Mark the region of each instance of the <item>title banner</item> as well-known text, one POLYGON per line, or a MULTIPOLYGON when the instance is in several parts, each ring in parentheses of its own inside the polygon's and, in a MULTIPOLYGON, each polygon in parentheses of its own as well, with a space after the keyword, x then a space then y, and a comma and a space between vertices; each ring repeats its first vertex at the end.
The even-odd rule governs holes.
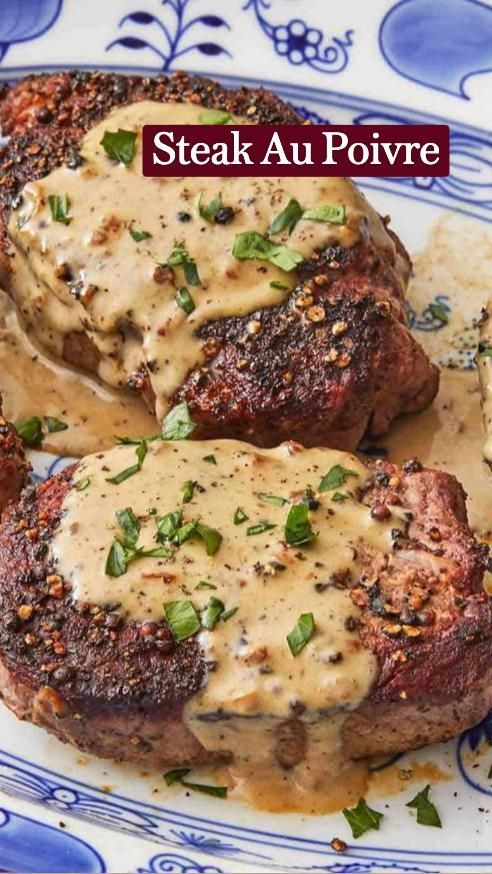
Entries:
POLYGON ((445 125, 391 125, 375 126, 343 125, 338 127, 331 125, 147 125, 143 126, 143 172, 145 176, 353 176, 411 177, 416 176, 445 176, 449 174, 449 127, 445 125))

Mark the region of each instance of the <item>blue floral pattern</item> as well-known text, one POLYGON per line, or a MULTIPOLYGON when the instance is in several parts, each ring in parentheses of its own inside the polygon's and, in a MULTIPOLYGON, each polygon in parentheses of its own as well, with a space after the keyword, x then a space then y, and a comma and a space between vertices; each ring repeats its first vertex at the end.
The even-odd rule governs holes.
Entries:
POLYGON ((207 864, 203 865, 190 858, 180 855, 174 854, 162 853, 152 857, 149 862, 147 868, 137 868, 137 874, 222 874, 222 869, 215 866, 207 864))
POLYGON ((306 65, 317 71, 325 73, 338 73, 345 69, 349 61, 349 55, 348 50, 353 46, 353 30, 347 30, 343 37, 333 37, 328 44, 324 46, 324 36, 320 29, 310 26, 302 18, 293 18, 285 24, 274 25, 266 18, 265 13, 271 6, 269 0, 247 0, 244 10, 252 9, 261 28, 273 43, 276 53, 281 56, 286 58, 290 64, 297 66, 306 65))
POLYGON ((152 32, 153 37, 131 34, 126 34, 113 40, 105 49, 109 51, 117 46, 135 51, 148 50, 159 59, 159 70, 168 71, 173 67, 176 61, 193 52, 197 52, 203 56, 212 57, 223 55, 231 56, 230 52, 218 42, 203 38, 198 38, 190 43, 186 38, 191 32, 198 32, 197 28, 201 25, 201 32, 206 31, 227 30, 231 28, 222 16, 214 14, 200 14, 189 18, 187 14, 190 0, 161 0, 164 18, 145 10, 138 10, 124 16, 119 23, 119 28, 126 28, 129 24, 136 25, 143 34, 147 29, 152 32))
POLYGON ((54 25, 61 12, 63 0, 0 0, 0 62, 3 60, 10 46, 19 43, 33 40, 43 35, 54 25))

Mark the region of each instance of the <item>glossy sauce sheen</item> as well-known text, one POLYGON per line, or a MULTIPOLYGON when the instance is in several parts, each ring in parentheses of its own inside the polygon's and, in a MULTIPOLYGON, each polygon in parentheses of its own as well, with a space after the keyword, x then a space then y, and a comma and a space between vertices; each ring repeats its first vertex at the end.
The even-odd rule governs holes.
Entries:
POLYGON ((22 206, 11 217, 9 229, 15 252, 11 289, 29 331, 52 354, 62 356, 64 339, 69 332, 86 332, 101 354, 98 375, 112 386, 123 386, 131 373, 148 363, 159 418, 167 411, 168 402, 191 370, 205 360, 198 330, 205 322, 227 316, 241 316, 282 302, 295 283, 296 271, 286 272, 264 261, 238 261, 232 254, 236 234, 252 230, 266 235, 269 225, 293 197, 305 208, 323 205, 344 205, 347 219, 343 225, 301 219, 290 235, 285 231, 272 238, 308 258, 317 249, 338 243, 350 248, 362 234, 371 235, 379 245, 394 250, 394 245, 377 214, 349 179, 215 178, 145 178, 141 171, 141 129, 144 123, 197 123, 204 108, 189 104, 160 104, 147 101, 116 109, 86 135, 81 150, 85 162, 77 169, 60 168, 24 188, 22 206), (109 159, 100 143, 105 132, 120 129, 138 132, 137 152, 129 167, 109 159), (182 266, 174 267, 174 278, 156 281, 156 268, 167 261, 176 245, 183 243, 198 269, 201 285, 194 288, 187 283, 182 266), (197 214, 197 197, 206 206, 221 192, 224 205, 234 208, 234 220, 226 224, 210 223, 197 214), (71 222, 65 225, 52 219, 48 197, 65 195, 69 197, 71 222), (176 304, 176 292, 186 285, 197 307, 189 316, 176 304), (152 234, 147 240, 135 242, 129 231, 130 227, 152 234), (71 281, 56 277, 61 265, 68 265, 71 281), (284 289, 272 288, 271 282, 282 283, 284 289), (178 220, 180 212, 190 217, 185 221, 178 220))
POLYGON ((232 617, 200 633, 199 640, 206 662, 214 665, 202 690, 187 705, 186 717, 191 730, 208 750, 229 750, 235 755, 231 772, 244 797, 256 797, 264 806, 316 810, 339 806, 360 793, 363 769, 355 765, 356 790, 347 776, 345 795, 338 784, 335 803, 329 787, 336 774, 349 767, 343 756, 341 732, 347 710, 356 706, 369 692, 376 674, 376 659, 362 647, 352 621, 359 615, 347 588, 355 579, 362 555, 390 552, 392 528, 403 526, 400 517, 377 523, 357 495, 368 474, 366 468, 354 457, 334 450, 303 450, 291 443, 272 450, 257 450, 237 441, 151 443, 141 471, 116 486, 106 481, 135 462, 135 446, 124 446, 83 460, 75 473, 75 485, 65 498, 62 518, 51 548, 60 573, 72 583, 74 599, 98 603, 119 602, 124 613, 133 620, 162 619, 164 603, 189 598, 199 612, 212 595, 237 612, 232 617), (118 578, 105 575, 105 563, 112 540, 121 534, 114 512, 130 506, 142 522, 138 546, 156 547, 156 518, 183 507, 183 523, 197 519, 220 532, 224 540, 215 556, 207 556, 202 540, 187 540, 170 559, 139 558, 118 578), (310 513, 310 522, 319 536, 309 544, 289 547, 285 542, 285 525, 290 506, 301 500, 309 485, 316 491, 323 476, 337 463, 354 472, 340 488, 318 494, 319 507, 310 513), (308 741, 304 761, 288 772, 276 766, 275 749, 280 724, 297 716, 308 741), (316 625, 315 633, 297 658, 292 656, 286 639, 301 614, 313 612, 316 625), (184 483, 191 478, 197 483, 192 501, 182 505, 184 483), (270 531, 248 535, 248 527, 265 521, 277 526, 270 531), (233 523, 237 506, 249 517, 242 525, 233 523), (286 500, 282 507, 265 500, 265 494, 286 500), (216 589, 196 590, 200 580, 212 584, 216 589), (332 501, 335 490, 347 497, 343 502, 332 501), (78 492, 76 485, 89 479, 88 487, 78 492), (216 464, 205 461, 204 455, 214 454, 216 464))

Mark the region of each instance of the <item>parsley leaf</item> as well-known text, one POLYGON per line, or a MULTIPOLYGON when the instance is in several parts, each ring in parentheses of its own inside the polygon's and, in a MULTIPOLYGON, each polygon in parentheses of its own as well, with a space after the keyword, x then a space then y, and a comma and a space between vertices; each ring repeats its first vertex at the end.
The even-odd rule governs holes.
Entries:
POLYGON ((241 507, 237 507, 234 516, 233 520, 235 525, 243 524, 249 518, 241 507))
POLYGON ((178 306, 189 316, 195 309, 195 304, 193 299, 188 289, 184 286, 179 289, 176 295, 175 299, 178 306))
POLYGON ((267 261, 285 271, 289 272, 297 267, 304 259, 301 254, 285 246, 274 243, 257 232, 253 231, 241 233, 236 235, 234 242, 232 255, 240 261, 249 260, 256 260, 267 261))
POLYGON ((433 318, 438 320, 444 325, 449 323, 448 315, 446 309, 442 305, 434 303, 430 303, 429 306, 429 310, 433 318))
POLYGON ((201 124, 210 125, 221 125, 226 124, 232 121, 232 117, 227 111, 211 109, 207 109, 200 113, 198 119, 201 124))
POLYGON ((208 455, 203 457, 203 461, 216 465, 217 465, 217 463, 215 455, 211 454, 208 455))
POLYGON ((106 481, 112 484, 119 484, 137 473, 141 470, 142 465, 147 453, 147 443, 144 438, 137 443, 136 453, 137 463, 125 469, 113 477, 106 478, 106 481))
POLYGON ((281 507, 288 503, 287 499, 277 496, 264 493, 258 493, 258 497, 263 501, 279 507, 281 507))
POLYGON ((163 421, 162 440, 180 440, 185 439, 191 435, 197 426, 191 420, 189 409, 186 402, 182 402, 171 409, 163 421))
POLYGON ((131 508, 127 508, 116 512, 117 519, 124 533, 125 537, 123 545, 130 547, 135 547, 140 533, 140 523, 138 519, 131 508))
POLYGON ((184 484, 182 488, 183 494, 183 503, 189 503, 193 498, 195 485, 192 480, 187 480, 184 484))
POLYGON ((285 540, 290 545, 298 545, 310 543, 317 537, 309 521, 309 508, 307 504, 303 503, 299 503, 291 506, 285 525, 285 540))
POLYGON ((287 640, 291 654, 295 657, 299 654, 311 638, 314 632, 315 624, 313 613, 300 614, 295 626, 287 636, 287 640))
POLYGON ((218 588, 213 584, 203 580, 199 582, 195 588, 197 590, 204 590, 208 589, 215 590, 218 588))
POLYGON ((15 424, 16 431, 23 442, 27 447, 36 449, 41 447, 44 437, 42 426, 42 422, 40 418, 36 416, 31 416, 33 417, 18 420, 15 424))
POLYGON ((273 529, 277 527, 275 526, 277 525, 264 521, 248 527, 246 532, 248 536, 258 535, 273 529))
POLYGON ((302 215, 302 209, 299 203, 296 199, 290 199, 285 208, 277 215, 268 228, 268 235, 276 235, 287 228, 289 234, 291 234, 302 215))
POLYGON ((178 600, 176 601, 168 602, 164 604, 164 609, 167 621, 174 638, 178 642, 184 640, 197 633, 200 628, 200 619, 191 601, 189 600, 178 600))
POLYGON ((322 222, 328 222, 334 224, 345 224, 345 207, 342 205, 322 205, 307 209, 302 213, 302 219, 307 219, 322 222))
POLYGON ((46 416, 45 415, 44 419, 47 429, 49 433, 55 433, 63 431, 68 429, 68 425, 64 422, 54 417, 46 416))
POLYGON ((442 824, 438 813, 434 805, 429 799, 430 784, 428 784, 425 788, 414 797, 406 806, 417 810, 417 823, 424 825, 442 828, 442 824))
POLYGON ((165 265, 171 267, 182 266, 184 271, 186 280, 190 285, 195 286, 201 285, 201 282, 196 264, 194 260, 189 254, 183 243, 179 244, 175 243, 175 246, 165 265))
POLYGON ((79 491, 83 491, 89 487, 90 483, 90 477, 85 477, 77 482, 75 486, 76 490, 79 491))
POLYGON ((117 131, 105 131, 100 143, 109 157, 127 166, 132 162, 135 156, 137 133, 121 129, 117 131))
POLYGON ((184 768, 169 771, 163 776, 168 786, 179 783, 188 789, 215 797, 223 798, 227 797, 227 787, 222 787, 204 784, 198 784, 193 782, 189 782, 184 779, 190 772, 191 769, 184 768))
POLYGON ((213 629, 221 617, 225 608, 223 602, 214 596, 210 596, 209 601, 201 613, 201 618, 202 626, 208 630, 213 630, 213 629))
POLYGON ((168 558, 172 556, 172 552, 162 547, 158 547, 147 550, 138 547, 137 543, 140 531, 140 523, 130 507, 116 513, 117 520, 123 532, 123 539, 117 538, 113 541, 106 561, 105 572, 108 576, 118 577, 126 573, 129 564, 140 557, 153 557, 168 558))
POLYGON ((201 203, 202 194, 199 195, 197 201, 197 209, 200 216, 210 223, 214 223, 217 214, 222 205, 222 196, 219 191, 219 194, 211 200, 209 204, 207 205, 201 203))
POLYGON ((319 486, 319 491, 322 492, 328 491, 343 486, 349 477, 359 477, 359 475, 356 471, 349 469, 337 464, 332 467, 322 479, 319 486))
POLYGON ((356 807, 343 809, 343 813, 351 828, 353 837, 358 838, 367 831, 371 829, 379 830, 380 822, 385 815, 371 808, 366 804, 365 799, 360 799, 356 807))
POLYGON ((67 194, 62 195, 49 195, 49 203, 53 220, 60 223, 67 225, 71 222, 72 218, 69 214, 70 206, 70 202, 67 194))
POLYGON ((220 547, 223 538, 221 534, 216 530, 209 527, 201 522, 196 522, 196 531, 203 541, 205 546, 207 555, 212 556, 216 554, 220 547))
POLYGON ((128 229, 131 236, 135 242, 140 242, 148 239, 152 237, 151 233, 145 230, 139 230, 131 226, 128 229))

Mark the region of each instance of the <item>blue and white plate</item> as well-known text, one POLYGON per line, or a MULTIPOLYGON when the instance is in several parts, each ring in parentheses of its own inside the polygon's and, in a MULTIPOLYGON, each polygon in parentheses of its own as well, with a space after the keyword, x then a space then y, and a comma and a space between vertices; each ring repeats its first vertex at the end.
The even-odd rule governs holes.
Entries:
MULTIPOLYGON (((0 77, 13 80, 29 72, 68 67, 115 69, 151 73, 182 68, 216 76, 229 85, 260 83, 276 91, 312 122, 371 124, 447 121, 451 127, 451 175, 447 178, 359 180, 379 212, 392 215, 393 224, 415 258, 415 275, 410 295, 411 324, 432 355, 444 366, 443 393, 432 411, 401 425, 376 451, 402 452, 423 435, 421 451, 428 460, 457 470, 471 494, 471 521, 480 535, 488 529, 487 474, 480 460, 480 424, 473 358, 477 339, 476 319, 486 298, 492 295, 492 138, 488 131, 492 115, 492 4, 473 0, 346 0, 343 4, 317 0, 37 0, 0 0, 0 77)), ((0 709, 0 871, 137 871, 141 874, 289 870, 366 874, 373 872, 471 872, 492 870, 491 803, 492 718, 448 744, 410 754, 376 769, 368 802, 386 814, 380 828, 354 842, 342 814, 321 817, 260 813, 235 802, 187 795, 179 788, 165 786, 161 774, 147 774, 83 755, 0 709), (405 803, 429 782, 444 829, 419 826, 405 803), (329 846, 334 835, 348 842, 348 853, 338 856, 329 846)), ((39 454, 33 460, 39 478, 63 466, 65 460, 39 454)))

